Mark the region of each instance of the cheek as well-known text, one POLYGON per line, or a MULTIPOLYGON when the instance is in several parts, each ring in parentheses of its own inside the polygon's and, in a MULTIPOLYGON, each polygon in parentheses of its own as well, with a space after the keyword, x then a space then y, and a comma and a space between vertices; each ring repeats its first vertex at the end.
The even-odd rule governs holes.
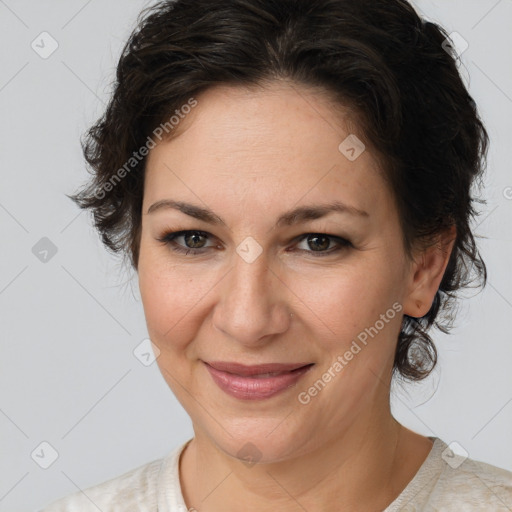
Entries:
POLYGON ((395 300, 393 288, 392 277, 388 278, 385 273, 379 273, 365 265, 349 271, 340 268, 326 272, 321 276, 303 276, 295 281, 292 287, 293 291, 303 302, 305 306, 304 310, 319 328, 325 331, 326 337, 336 344, 350 343, 351 339, 366 327, 373 325, 380 315, 390 308, 395 300))
POLYGON ((190 367, 186 363, 187 349, 196 332, 194 322, 199 322, 195 318, 198 298, 196 298, 198 291, 192 286, 187 286, 190 280, 177 271, 172 271, 155 261, 147 259, 140 264, 139 279, 139 285, 147 328, 150 339, 155 344, 159 351, 156 362, 162 375, 173 392, 180 402, 185 406, 182 385, 190 380, 190 367))
POLYGON ((213 290, 216 280, 212 273, 205 273, 197 269, 193 269, 191 265, 170 265, 164 250, 141 250, 139 265, 139 285, 148 331, 152 340, 163 350, 178 349, 186 345, 193 334, 193 330, 198 321, 198 317, 209 291, 213 290))

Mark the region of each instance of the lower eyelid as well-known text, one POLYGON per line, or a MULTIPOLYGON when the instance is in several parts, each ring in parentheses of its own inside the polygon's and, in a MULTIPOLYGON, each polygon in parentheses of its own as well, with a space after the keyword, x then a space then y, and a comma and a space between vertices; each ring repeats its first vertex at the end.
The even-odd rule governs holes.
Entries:
MULTIPOLYGON (((215 245, 214 242, 215 237, 211 234, 200 230, 179 230, 175 231, 170 231, 166 232, 156 240, 164 244, 172 246, 176 252, 184 252, 200 254, 208 249, 219 247, 219 244, 215 245), (175 240, 183 237, 191 233, 199 234, 207 239, 212 245, 196 248, 190 248, 180 243, 175 240)), ((345 248, 353 247, 350 241, 342 237, 325 233, 309 232, 294 238, 291 242, 296 240, 294 247, 313 235, 318 235, 323 236, 331 240, 335 245, 324 251, 317 251, 302 249, 298 249, 299 252, 309 253, 315 255, 326 255, 340 251, 345 248)))
POLYGON ((322 251, 318 251, 303 249, 298 249, 299 251, 309 253, 315 255, 326 255, 338 252, 344 249, 348 248, 353 247, 350 241, 344 238, 335 235, 331 235, 324 233, 308 233, 299 237, 297 242, 295 245, 302 243, 310 237, 315 235, 324 237, 329 239, 333 245, 333 246, 326 250, 322 251))
POLYGON ((213 243, 213 236, 208 233, 200 231, 192 230, 185 231, 180 231, 172 232, 165 234, 159 238, 159 241, 173 245, 174 245, 185 251, 194 251, 199 252, 204 250, 216 246, 214 245, 209 245, 201 247, 195 248, 190 248, 183 244, 176 242, 176 240, 186 236, 187 235, 192 233, 197 234, 206 239, 207 242, 213 243))

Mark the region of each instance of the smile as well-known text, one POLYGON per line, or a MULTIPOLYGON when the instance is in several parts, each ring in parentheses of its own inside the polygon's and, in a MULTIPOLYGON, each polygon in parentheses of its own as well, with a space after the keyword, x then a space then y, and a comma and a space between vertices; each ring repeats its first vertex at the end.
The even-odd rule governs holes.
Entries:
POLYGON ((250 366, 241 365, 236 363, 212 362, 204 364, 213 380, 222 391, 229 395, 242 400, 263 400, 276 395, 295 385, 312 367, 313 363, 284 364, 274 363, 250 366))

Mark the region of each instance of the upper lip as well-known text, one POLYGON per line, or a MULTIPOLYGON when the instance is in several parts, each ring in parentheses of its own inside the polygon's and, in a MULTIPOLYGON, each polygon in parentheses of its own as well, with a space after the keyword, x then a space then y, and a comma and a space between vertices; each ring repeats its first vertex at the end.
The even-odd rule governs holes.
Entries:
POLYGON ((205 363, 217 370, 235 374, 241 376, 249 376, 268 373, 288 372, 314 363, 269 363, 254 365, 247 365, 231 362, 212 361, 205 363))

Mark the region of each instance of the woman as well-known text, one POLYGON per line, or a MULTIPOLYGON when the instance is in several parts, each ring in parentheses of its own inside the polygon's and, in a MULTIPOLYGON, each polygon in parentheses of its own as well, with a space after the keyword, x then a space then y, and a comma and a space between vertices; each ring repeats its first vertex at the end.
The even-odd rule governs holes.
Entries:
POLYGON ((485 285, 486 267, 479 255, 469 223, 475 213, 471 188, 483 172, 489 137, 457 70, 454 51, 443 28, 421 19, 405 0, 180 0, 161 2, 143 14, 118 63, 116 88, 103 118, 88 132, 83 151, 94 172, 90 185, 71 198, 92 211, 106 247, 127 257, 137 272, 147 326, 161 373, 193 421, 194 437, 165 457, 54 503, 46 511, 124 510, 165 511, 287 511, 510 510, 512 506, 512 472, 454 454, 440 438, 422 436, 398 423, 390 412, 389 397, 392 378, 418 381, 429 375, 436 363, 436 349, 428 333, 433 324, 447 332, 456 293, 476 277, 485 285))

